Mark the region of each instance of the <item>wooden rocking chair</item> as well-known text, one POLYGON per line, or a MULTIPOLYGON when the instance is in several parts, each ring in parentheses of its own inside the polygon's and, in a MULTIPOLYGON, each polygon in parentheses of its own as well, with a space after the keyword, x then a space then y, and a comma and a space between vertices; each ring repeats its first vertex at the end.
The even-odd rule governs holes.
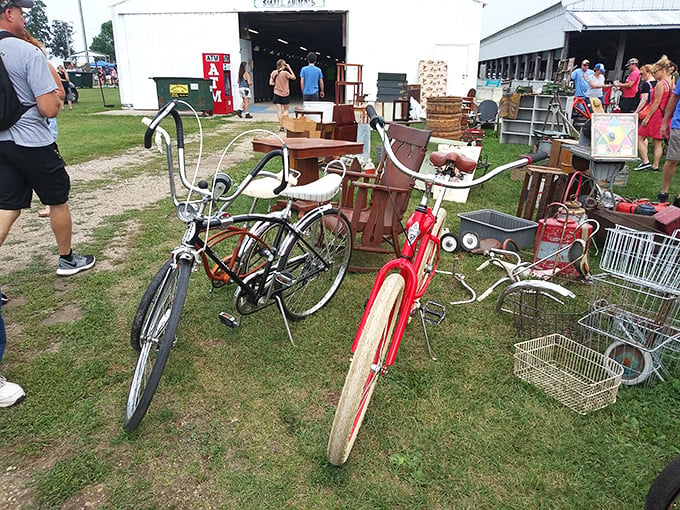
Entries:
MULTIPOLYGON (((374 174, 347 170, 339 209, 350 219, 352 229, 354 250, 378 253, 393 253, 398 256, 401 249, 398 237, 403 231, 401 221, 406 211, 415 180, 399 171, 384 154, 374 174), (380 246, 386 243, 391 246, 387 247, 380 246)), ((425 157, 431 132, 398 124, 390 124, 387 131, 394 154, 405 166, 414 171, 419 171, 425 157)), ((350 265, 349 270, 355 272, 367 272, 378 268, 350 265)))

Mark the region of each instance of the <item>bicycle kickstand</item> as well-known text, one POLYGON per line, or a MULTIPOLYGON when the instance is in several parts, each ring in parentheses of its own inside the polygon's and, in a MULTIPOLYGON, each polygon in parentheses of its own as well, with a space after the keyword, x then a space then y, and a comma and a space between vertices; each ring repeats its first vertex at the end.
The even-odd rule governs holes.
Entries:
POLYGON ((291 345, 295 346, 295 344, 290 330, 288 321, 285 313, 281 296, 277 294, 273 296, 277 304, 283 320, 288 336, 291 345))
POLYGON ((426 324, 428 323, 436 325, 440 324, 443 320, 445 316, 445 306, 435 301, 429 301, 423 306, 419 306, 417 310, 420 318, 424 333, 428 353, 433 361, 437 361, 437 358, 432 351, 426 324))

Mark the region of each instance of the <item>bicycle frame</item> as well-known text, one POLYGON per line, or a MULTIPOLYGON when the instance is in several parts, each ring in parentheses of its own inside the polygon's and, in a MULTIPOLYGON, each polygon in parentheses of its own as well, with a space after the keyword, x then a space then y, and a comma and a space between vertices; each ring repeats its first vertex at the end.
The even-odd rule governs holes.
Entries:
MULTIPOLYGON (((382 370, 393 365, 407 324, 412 312, 420 306, 419 301, 425 293, 435 273, 440 253, 440 239, 433 232, 446 190, 452 188, 468 188, 484 183, 500 173, 509 169, 524 166, 532 162, 547 158, 547 154, 541 153, 532 156, 525 156, 516 162, 500 166, 481 177, 468 182, 451 181, 443 169, 436 169, 435 174, 421 174, 413 171, 401 164, 392 151, 384 129, 384 122, 375 112, 371 106, 367 110, 371 121, 371 126, 378 131, 387 155, 400 170, 414 178, 425 182, 425 189, 422 199, 407 221, 407 237, 398 258, 388 261, 378 272, 365 309, 370 310, 383 283, 389 274, 398 271, 404 279, 405 287, 399 307, 399 316, 395 327, 382 370), (420 282, 416 267, 420 268, 427 253, 427 248, 430 243, 435 251, 432 261, 432 266, 420 282), (435 185, 440 187, 433 208, 427 206, 435 185)), ((364 314, 360 322, 357 333, 352 344, 352 352, 356 352, 357 346, 365 326, 368 315, 364 314)))
MULTIPOLYGON (((234 267, 240 253, 240 248, 245 240, 251 238, 260 241, 249 229, 236 225, 242 223, 249 224, 254 222, 265 221, 270 224, 277 224, 278 228, 272 246, 276 247, 279 255, 285 251, 284 243, 302 242, 312 252, 318 256, 319 260, 323 265, 314 273, 309 274, 308 279, 329 268, 328 262, 300 234, 295 224, 289 223, 287 218, 289 209, 287 208, 278 215, 274 216, 266 214, 246 214, 226 217, 223 224, 227 228, 205 240, 199 236, 204 232, 199 221, 188 225, 182 244, 172 252, 175 259, 182 253, 190 253, 195 262, 200 258, 207 276, 213 281, 228 283, 234 283, 244 291, 249 299, 255 302, 264 296, 266 277, 279 268, 280 258, 272 254, 263 265, 253 269, 246 274, 239 273, 238 267, 234 267), (235 248, 228 259, 228 263, 212 249, 211 239, 217 242, 235 235, 240 236, 235 248), (256 271, 261 271, 264 277, 261 281, 259 287, 255 289, 245 282, 245 278, 256 271), (213 261, 216 265, 215 269, 209 267, 209 260, 213 261)), ((331 209, 329 205, 320 208, 321 212, 331 209)))
MULTIPOLYGON (((385 368, 393 365, 404 332, 413 308, 416 303, 425 293, 435 273, 435 269, 439 258, 440 242, 437 236, 431 235, 436 222, 435 212, 429 208, 423 210, 419 207, 412 213, 407 221, 409 235, 402 248, 400 257, 387 262, 379 271, 370 294, 366 308, 370 309, 387 275, 398 270, 406 283, 399 310, 399 316, 393 335, 394 341, 391 342, 385 361, 385 368), (432 241, 435 251, 434 264, 430 273, 424 281, 420 282, 415 269, 420 267, 427 252, 424 248, 432 241), (415 225, 419 225, 416 239, 411 239, 411 232, 416 233, 415 225)), ((356 350, 359 339, 364 328, 367 316, 364 314, 359 325, 357 334, 352 345, 352 353, 356 350)), ((446 191, 442 190, 442 194, 446 191)))

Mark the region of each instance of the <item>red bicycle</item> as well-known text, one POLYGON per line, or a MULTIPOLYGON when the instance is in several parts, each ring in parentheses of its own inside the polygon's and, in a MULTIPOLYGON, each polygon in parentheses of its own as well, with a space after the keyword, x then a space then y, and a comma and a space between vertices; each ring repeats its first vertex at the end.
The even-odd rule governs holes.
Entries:
POLYGON ((435 273, 441 249, 454 252, 458 241, 452 233, 442 233, 447 211, 441 207, 445 191, 449 188, 468 188, 484 183, 504 171, 524 166, 547 158, 546 153, 527 155, 516 161, 496 168, 478 179, 462 182, 462 174, 474 172, 477 163, 455 152, 447 153, 433 152, 429 158, 435 168, 435 174, 423 174, 412 171, 400 163, 392 151, 385 130, 385 122, 369 105, 366 110, 372 128, 378 132, 386 154, 399 170, 426 184, 421 201, 409 218, 405 227, 406 239, 399 257, 386 263, 378 273, 352 346, 353 354, 330 433, 327 455, 331 465, 342 465, 347 459, 352 449, 379 377, 386 375, 394 362, 409 318, 417 314, 422 324, 428 349, 433 359, 425 322, 439 324, 445 316, 445 309, 442 304, 430 301, 423 305, 421 301, 435 273), (435 188, 437 193, 433 208, 427 206, 435 188))

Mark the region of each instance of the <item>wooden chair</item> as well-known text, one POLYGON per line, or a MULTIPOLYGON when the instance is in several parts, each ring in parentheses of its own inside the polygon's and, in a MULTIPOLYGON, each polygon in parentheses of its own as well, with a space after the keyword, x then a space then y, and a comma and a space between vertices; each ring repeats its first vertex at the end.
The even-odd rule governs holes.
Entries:
POLYGON ((354 107, 350 104, 345 105, 335 105, 333 109, 333 121, 335 124, 334 138, 338 140, 355 141, 357 140, 358 125, 355 118, 354 107))
MULTIPOLYGON (((350 221, 352 228, 354 250, 378 253, 393 253, 397 257, 400 252, 399 234, 403 232, 401 221, 407 209, 411 193, 415 184, 414 179, 400 172, 384 154, 374 174, 349 170, 346 174, 340 205, 340 209, 345 213, 350 221)), ((415 171, 419 171, 425 157, 431 132, 398 124, 390 124, 387 131, 393 152, 404 165, 415 171)), ((375 270, 377 268, 349 265, 350 271, 358 272, 375 270)))

